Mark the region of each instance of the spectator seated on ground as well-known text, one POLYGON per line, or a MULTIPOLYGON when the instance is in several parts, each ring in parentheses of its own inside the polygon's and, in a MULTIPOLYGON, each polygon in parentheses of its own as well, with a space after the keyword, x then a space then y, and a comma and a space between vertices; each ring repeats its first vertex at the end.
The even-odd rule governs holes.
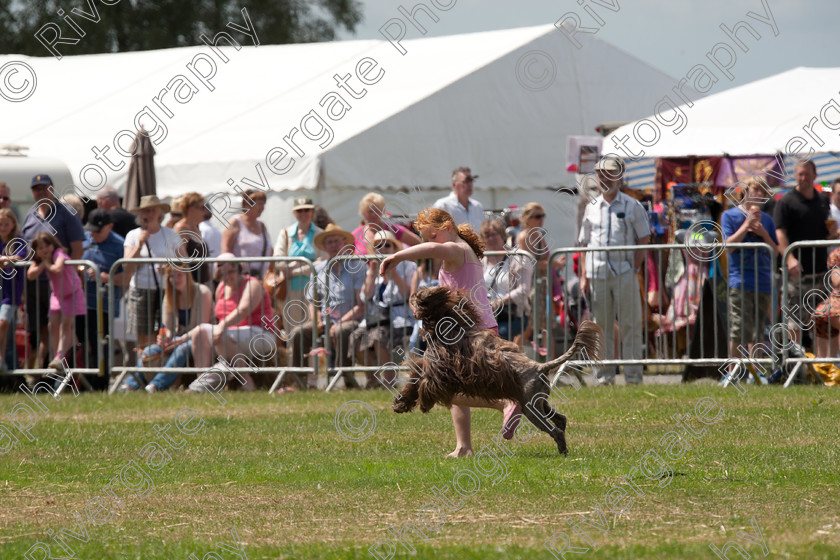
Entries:
MULTIPOLYGON (((380 260, 371 260, 362 293, 365 309, 365 317, 350 336, 349 346, 350 352, 355 354, 358 365, 377 366, 393 361, 392 352, 398 347, 404 347, 408 344, 415 320, 408 303, 410 294, 410 282, 417 268, 413 261, 403 261, 383 276, 379 275, 380 260)), ((374 239, 376 250, 385 256, 391 255, 401 249, 402 245, 391 231, 378 231, 374 239)), ((366 372, 367 378, 366 390, 382 386, 374 377, 374 372, 366 372)), ((395 371, 391 370, 386 374, 385 383, 393 384, 395 371)))
MULTIPOLYGON (((165 290, 163 306, 163 324, 157 338, 157 343, 144 348, 138 357, 137 367, 153 367, 160 364, 165 368, 188 367, 192 356, 192 341, 183 337, 186 333, 199 325, 209 323, 211 318, 212 294, 207 286, 197 283, 189 272, 166 266, 162 268, 165 290)), ((148 392, 162 391, 171 387, 181 374, 160 371, 144 389, 148 392)), ((121 390, 127 391, 136 390, 140 387, 133 375, 129 375, 121 390)), ((140 378, 144 378, 143 374, 138 374, 140 378)))
MULTIPOLYGON (((191 340, 193 356, 196 368, 209 368, 213 363, 214 356, 224 358, 229 364, 237 354, 242 354, 253 362, 270 358, 277 351, 274 335, 265 330, 264 326, 273 316, 270 298, 260 281, 243 272, 241 263, 232 261, 235 257, 230 253, 222 253, 219 269, 221 281, 216 291, 215 313, 219 324, 202 323, 174 342, 179 343, 191 340)), ((209 386, 218 391, 218 375, 205 373, 189 385, 189 390, 196 392, 207 391, 209 386)), ((254 383, 249 373, 240 371, 241 378, 237 378, 246 390, 253 390, 254 383)))
MULTIPOLYGON (((333 224, 328 224, 327 228, 313 239, 316 248, 327 253, 327 259, 315 264, 315 278, 306 285, 306 298, 308 302, 307 319, 291 329, 288 344, 290 351, 290 367, 307 367, 305 360, 313 346, 313 332, 329 337, 332 366, 343 367, 352 365, 348 352, 350 335, 357 327, 364 314, 364 308, 360 294, 366 278, 366 269, 357 261, 351 265, 346 261, 330 260, 353 249, 354 239, 352 234, 333 224), (329 316, 329 330, 326 322, 329 316), (317 305, 321 313, 316 313, 317 305)), ((346 369, 343 373, 345 388, 359 388, 352 372, 346 369)), ((284 387, 279 392, 290 390, 284 387)), ((301 376, 303 382, 307 376, 301 376)))
POLYGON ((687 337, 696 320, 701 301, 703 284, 708 268, 708 264, 697 259, 690 251, 683 249, 680 256, 676 251, 670 262, 668 278, 665 283, 671 282, 673 286, 673 296, 665 314, 653 314, 652 318, 658 326, 655 336, 663 337, 667 340, 672 340, 675 332, 676 340, 675 357, 681 357, 687 346, 687 337))
POLYGON ((815 356, 820 357, 840 357, 840 249, 835 249, 829 254, 828 265, 830 272, 829 280, 832 290, 828 293, 828 297, 817 306, 816 312, 812 317, 814 321, 815 339, 815 356), (833 270, 838 267, 837 271, 833 270))

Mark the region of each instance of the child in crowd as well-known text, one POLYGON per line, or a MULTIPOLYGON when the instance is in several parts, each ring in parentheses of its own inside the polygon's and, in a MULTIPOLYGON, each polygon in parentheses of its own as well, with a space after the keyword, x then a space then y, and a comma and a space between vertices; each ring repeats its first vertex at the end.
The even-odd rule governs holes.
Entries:
MULTIPOLYGON (((729 284, 730 358, 744 358, 738 347, 743 344, 751 356, 754 345, 763 339, 764 328, 771 311, 772 264, 771 255, 766 249, 731 249, 729 257, 729 284)), ((726 237, 725 244, 762 242, 768 244, 777 254, 779 250, 775 224, 771 216, 761 211, 761 206, 770 195, 758 181, 752 179, 746 182, 748 189, 740 205, 724 212, 721 217, 721 226, 726 237)))
POLYGON ((25 242, 21 239, 13 243, 13 239, 17 238, 20 232, 16 216, 12 210, 5 208, 0 210, 0 267, 2 267, 0 274, 2 289, 2 303, 0 303, 0 373, 8 372, 10 365, 13 369, 17 364, 6 362, 7 339, 10 328, 14 329, 17 310, 20 305, 24 288, 23 273, 12 266, 15 260, 26 260, 25 242))
POLYGON ((74 328, 75 316, 85 314, 85 296, 82 290, 79 275, 73 267, 64 265, 69 256, 54 235, 47 232, 38 232, 32 240, 31 247, 35 254, 34 258, 35 264, 29 267, 27 275, 30 280, 35 280, 43 271, 47 272, 52 292, 50 299, 50 322, 51 340, 55 340, 55 330, 58 330, 57 345, 54 359, 47 366, 63 372, 64 368, 62 360, 69 355, 74 346, 74 328))

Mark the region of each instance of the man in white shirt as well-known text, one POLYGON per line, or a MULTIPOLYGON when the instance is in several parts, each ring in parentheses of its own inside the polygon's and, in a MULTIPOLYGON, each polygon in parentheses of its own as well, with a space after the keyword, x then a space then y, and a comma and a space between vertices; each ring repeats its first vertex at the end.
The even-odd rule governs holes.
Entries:
MULTIPOLYGON (((606 355, 607 359, 615 359, 614 324, 618 319, 621 335, 621 359, 643 359, 643 326, 640 290, 637 274, 645 259, 645 251, 599 252, 586 252, 586 257, 581 263, 581 290, 585 294, 591 291, 590 300, 594 321, 604 329, 606 355)), ((596 173, 603 192, 585 210, 578 240, 583 247, 604 247, 648 244, 650 231, 648 214, 638 201, 619 191, 624 166, 616 158, 600 159, 596 166, 596 173)), ((625 382, 639 385, 642 381, 643 365, 624 366, 625 382)), ((596 374, 603 383, 614 383, 616 366, 603 366, 596 374)))
POLYGON ((479 176, 473 176, 469 167, 460 167, 453 172, 451 177, 453 193, 434 202, 433 207, 445 210, 452 215, 456 225, 469 223, 477 234, 479 230, 484 218, 484 211, 482 205, 476 200, 472 198, 474 180, 479 176))

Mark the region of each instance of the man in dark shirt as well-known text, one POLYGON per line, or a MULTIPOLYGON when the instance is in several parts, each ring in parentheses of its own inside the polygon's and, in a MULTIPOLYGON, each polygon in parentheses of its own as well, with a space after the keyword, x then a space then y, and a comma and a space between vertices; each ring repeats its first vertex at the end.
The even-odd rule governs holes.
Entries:
MULTIPOLYGON (((775 206, 774 221, 776 226, 780 252, 782 256, 789 245, 799 241, 808 241, 834 239, 838 238, 837 224, 833 224, 830 232, 826 221, 830 219, 830 204, 829 199, 815 190, 816 168, 811 160, 797 164, 796 169, 797 186, 783 197, 775 206)), ((825 247, 809 248, 792 250, 782 264, 788 271, 788 290, 786 306, 783 310, 783 317, 787 319, 790 327, 795 332, 802 333, 801 342, 806 348, 811 346, 812 338, 810 334, 811 313, 807 308, 815 309, 819 302, 810 297, 807 307, 803 299, 810 290, 823 286, 823 278, 827 270, 827 252, 825 247)))
MULTIPOLYGON (((113 264, 123 257, 125 240, 114 232, 110 213, 98 208, 89 213, 85 235, 83 259, 91 261, 99 266, 101 286, 105 289, 110 278, 109 274, 113 264)), ((107 340, 109 332, 109 303, 106 289, 103 294, 97 292, 92 268, 86 268, 85 273, 86 284, 87 314, 76 317, 76 333, 85 351, 86 368, 99 368, 97 348, 101 339, 107 340), (103 314, 103 331, 99 333, 98 324, 97 302, 101 299, 103 314)), ((103 356, 106 362, 101 366, 102 376, 88 376, 89 380, 94 389, 103 390, 108 389, 107 346, 103 346, 103 356)), ((114 279, 114 314, 119 317, 120 289, 122 282, 123 270, 121 266, 116 269, 114 279)))
POLYGON ((121 207, 117 192, 114 187, 107 185, 97 193, 96 200, 98 208, 109 212, 110 217, 113 224, 113 232, 124 238, 128 232, 138 227, 136 222, 137 216, 126 210, 121 207))
MULTIPOLYGON (((49 188, 53 183, 48 175, 36 175, 31 181, 31 189, 35 204, 26 214, 21 227, 21 237, 29 244, 37 233, 45 231, 55 236, 68 251, 71 259, 80 259, 82 255, 82 242, 84 235, 81 220, 64 205, 56 200, 49 188)), ((25 303, 30 346, 33 351, 33 357, 26 366, 33 369, 36 364, 41 367, 45 361, 47 353, 47 321, 49 310, 50 286, 45 272, 36 280, 27 280, 25 288, 25 303), (37 363, 34 358, 35 354, 41 358, 37 363)), ((55 340, 57 344, 58 331, 55 327, 55 340)))

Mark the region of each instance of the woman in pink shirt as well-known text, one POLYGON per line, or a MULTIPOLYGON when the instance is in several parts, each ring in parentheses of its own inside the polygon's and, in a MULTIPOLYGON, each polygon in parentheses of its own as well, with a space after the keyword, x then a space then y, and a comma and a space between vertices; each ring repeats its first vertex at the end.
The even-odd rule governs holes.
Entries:
MULTIPOLYGON (((414 227, 419 231, 424 243, 407 248, 383 260, 380 267, 380 274, 384 275, 389 269, 402 261, 429 258, 435 258, 443 261, 439 274, 440 285, 469 292, 482 320, 476 327, 493 330, 498 336, 498 327, 490 305, 484 280, 482 262, 484 244, 468 223, 457 226, 449 213, 436 207, 420 211, 414 227)), ((473 455, 470 425, 470 407, 494 408, 504 413, 504 439, 512 439, 521 415, 518 404, 511 401, 489 401, 463 395, 453 400, 451 411, 456 437, 456 449, 446 457, 467 457, 473 455)))
MULTIPOLYGON (((178 344, 191 340, 195 368, 211 367, 215 354, 230 361, 239 353, 253 359, 264 359, 277 351, 273 335, 265 330, 264 323, 273 317, 271 301, 260 281, 243 272, 241 261, 233 261, 236 257, 231 253, 223 253, 218 258, 221 281, 216 291, 215 314, 219 321, 216 325, 200 324, 174 342, 178 344)), ((203 374, 189 386, 189 390, 199 392, 207 390, 207 374, 203 374)), ((245 389, 253 389, 253 383, 248 373, 241 374, 248 382, 245 389)))
POLYGON ((376 247, 375 237, 378 231, 391 231, 399 242, 405 245, 411 246, 421 243, 420 238, 403 226, 391 223, 387 224, 381 219, 385 214, 385 200, 383 196, 377 193, 368 193, 361 199, 359 207, 359 214, 363 220, 361 225, 352 232, 355 242, 356 254, 361 255, 377 252, 368 250, 376 247))

